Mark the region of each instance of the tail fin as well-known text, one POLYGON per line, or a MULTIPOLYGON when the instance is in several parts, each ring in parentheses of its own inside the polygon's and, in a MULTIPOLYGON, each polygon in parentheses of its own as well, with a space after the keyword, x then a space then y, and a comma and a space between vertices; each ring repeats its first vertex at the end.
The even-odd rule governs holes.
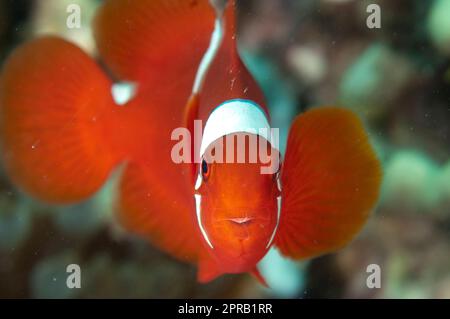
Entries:
POLYGON ((197 261, 201 248, 195 223, 191 222, 193 199, 190 188, 184 185, 184 171, 170 159, 173 142, 169 139, 173 130, 183 125, 184 110, 193 86, 198 66, 209 43, 216 15, 208 0, 142 0, 138 1, 120 0, 106 0, 100 8, 94 23, 95 36, 101 56, 114 75, 123 80, 137 82, 138 88, 134 97, 123 107, 115 107, 110 94, 110 82, 95 63, 79 49, 60 39, 47 38, 34 41, 18 49, 7 62, 0 84, 1 124, 1 139, 4 149, 4 157, 8 171, 16 183, 33 195, 49 202, 66 203, 81 200, 89 196, 101 186, 111 169, 121 160, 130 161, 122 180, 119 204, 122 220, 128 229, 145 236, 162 248, 185 260, 197 261))
POLYGON ((321 108, 306 112, 295 120, 290 132, 282 175, 283 191, 283 203, 279 228, 275 243, 282 253, 293 258, 309 258, 341 248, 352 239, 362 227, 369 215, 378 197, 381 179, 381 167, 369 143, 367 135, 359 119, 349 110, 334 108, 321 108))
POLYGON ((45 37, 26 44, 15 51, 5 64, 0 81, 1 141, 3 149, 2 154, 8 173, 19 186, 33 195, 45 201, 59 203, 79 201, 89 196, 101 187, 118 158, 107 141, 107 132, 106 127, 113 103, 110 91, 111 83, 92 59, 75 46, 61 39, 54 37, 45 37))

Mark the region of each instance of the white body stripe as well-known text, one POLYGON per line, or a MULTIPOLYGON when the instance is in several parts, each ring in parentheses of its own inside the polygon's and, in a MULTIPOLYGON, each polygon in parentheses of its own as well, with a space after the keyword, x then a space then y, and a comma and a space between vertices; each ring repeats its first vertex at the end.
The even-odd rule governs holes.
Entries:
MULTIPOLYGON (((230 100, 217 107, 210 115, 206 123, 203 134, 200 150, 200 158, 204 154, 209 145, 221 137, 231 134, 240 132, 257 134, 269 141, 272 141, 270 125, 265 114, 259 106, 253 102, 248 100, 230 100)), ((276 147, 276 143, 271 146, 276 147)))

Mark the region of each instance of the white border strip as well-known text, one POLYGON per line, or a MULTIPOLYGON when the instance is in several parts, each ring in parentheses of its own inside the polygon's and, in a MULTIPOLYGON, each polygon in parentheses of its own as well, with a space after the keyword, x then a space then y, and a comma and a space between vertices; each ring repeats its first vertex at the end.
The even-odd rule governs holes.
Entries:
POLYGON ((198 94, 201 90, 206 77, 207 73, 219 50, 223 41, 224 35, 224 26, 223 17, 216 19, 214 31, 212 35, 210 45, 202 59, 197 72, 192 92, 194 94, 198 94))

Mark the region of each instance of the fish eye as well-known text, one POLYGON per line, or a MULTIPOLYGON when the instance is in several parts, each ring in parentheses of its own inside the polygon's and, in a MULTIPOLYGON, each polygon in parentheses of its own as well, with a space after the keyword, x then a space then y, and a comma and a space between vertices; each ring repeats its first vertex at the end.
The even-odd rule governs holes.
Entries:
POLYGON ((201 172, 204 179, 208 179, 207 178, 209 175, 209 171, 210 171, 208 163, 203 158, 201 165, 201 172))

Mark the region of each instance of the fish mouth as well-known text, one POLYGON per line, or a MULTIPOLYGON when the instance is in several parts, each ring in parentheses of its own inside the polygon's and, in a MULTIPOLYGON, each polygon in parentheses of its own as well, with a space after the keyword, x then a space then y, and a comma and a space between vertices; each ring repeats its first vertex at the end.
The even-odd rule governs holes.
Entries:
POLYGON ((242 226, 250 224, 254 219, 255 218, 249 217, 233 217, 235 218, 230 218, 226 219, 226 220, 231 222, 242 226))
POLYGON ((224 225, 226 224, 230 226, 224 226, 230 231, 232 231, 234 237, 240 241, 244 241, 250 238, 251 232, 251 228, 253 228, 256 218, 252 217, 244 216, 246 217, 232 217, 224 218, 219 221, 224 225))

